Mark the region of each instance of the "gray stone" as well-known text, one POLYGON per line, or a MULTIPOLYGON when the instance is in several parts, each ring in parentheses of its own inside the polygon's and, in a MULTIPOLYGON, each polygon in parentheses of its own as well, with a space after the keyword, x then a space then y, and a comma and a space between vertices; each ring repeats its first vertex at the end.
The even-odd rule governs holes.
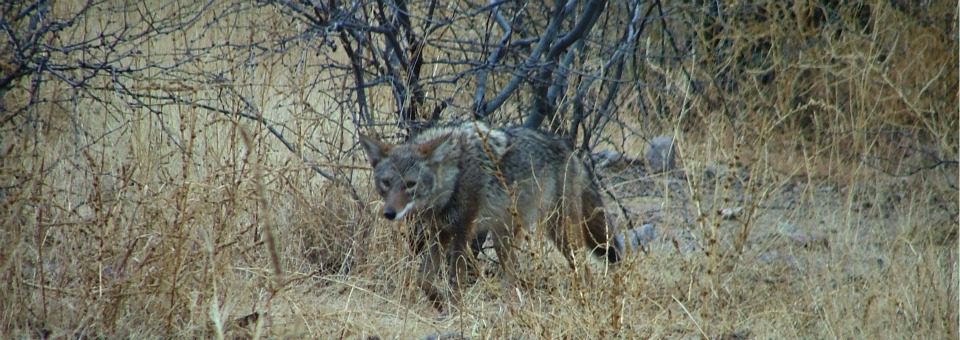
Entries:
POLYGON ((742 207, 734 207, 732 208, 723 208, 720 210, 720 214, 723 219, 728 220, 732 220, 738 218, 742 212, 744 208, 742 207))
POLYGON ((628 252, 647 249, 656 237, 656 231, 653 224, 644 224, 643 226, 628 230, 621 234, 616 235, 614 241, 620 249, 626 248, 628 252))
POLYGON ((675 169, 675 148, 672 136, 658 136, 650 140, 645 155, 646 161, 652 173, 657 173, 669 171, 675 169))
POLYGON ((617 166, 622 162, 624 157, 622 153, 616 151, 608 150, 602 150, 591 155, 595 163, 598 168, 605 168, 610 167, 617 166))

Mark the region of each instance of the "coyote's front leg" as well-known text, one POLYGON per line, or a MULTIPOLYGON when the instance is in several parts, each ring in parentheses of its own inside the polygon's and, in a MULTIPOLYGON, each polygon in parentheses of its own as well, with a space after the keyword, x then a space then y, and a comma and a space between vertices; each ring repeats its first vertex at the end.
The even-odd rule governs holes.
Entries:
POLYGON ((420 258, 421 262, 417 274, 417 284, 437 310, 443 310, 444 300, 443 294, 435 282, 442 274, 443 263, 444 245, 447 241, 443 239, 441 234, 432 223, 417 222, 413 234, 410 239, 410 245, 414 255, 420 258))
POLYGON ((472 237, 469 226, 460 230, 452 235, 449 246, 446 253, 448 281, 451 290, 450 295, 451 301, 457 308, 461 307, 463 282, 465 281, 468 269, 468 264, 472 259, 468 258, 471 254, 467 249, 467 243, 468 237, 472 237))
POLYGON ((500 228, 492 233, 494 249, 500 266, 502 278, 501 283, 502 294, 508 301, 521 302, 517 288, 523 285, 523 281, 518 272, 520 266, 515 253, 514 244, 514 240, 515 236, 512 228, 507 227, 500 228))
POLYGON ((430 238, 426 247, 425 251, 422 255, 422 262, 418 274, 418 283, 420 287, 436 309, 443 312, 445 302, 440 290, 435 283, 436 280, 442 273, 443 252, 437 238, 430 238))
POLYGON ((470 253, 467 249, 467 242, 470 226, 453 231, 449 230, 438 232, 426 239, 425 249, 422 254, 422 261, 419 272, 419 285, 438 311, 445 312, 445 303, 441 288, 437 286, 437 279, 444 276, 443 270, 446 266, 446 280, 449 287, 449 292, 448 296, 450 304, 460 309, 462 296, 462 285, 467 273, 470 253))

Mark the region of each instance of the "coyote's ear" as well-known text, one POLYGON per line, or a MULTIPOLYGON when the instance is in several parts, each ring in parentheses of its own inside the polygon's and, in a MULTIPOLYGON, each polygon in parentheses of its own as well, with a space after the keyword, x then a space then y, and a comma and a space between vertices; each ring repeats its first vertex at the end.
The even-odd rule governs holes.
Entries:
POLYGON ((451 159, 454 159, 456 143, 448 134, 418 145, 418 151, 422 154, 428 157, 431 163, 437 164, 442 163, 451 159))
POLYGON ((389 152, 393 146, 362 134, 360 136, 360 142, 365 151, 372 166, 375 167, 389 152))

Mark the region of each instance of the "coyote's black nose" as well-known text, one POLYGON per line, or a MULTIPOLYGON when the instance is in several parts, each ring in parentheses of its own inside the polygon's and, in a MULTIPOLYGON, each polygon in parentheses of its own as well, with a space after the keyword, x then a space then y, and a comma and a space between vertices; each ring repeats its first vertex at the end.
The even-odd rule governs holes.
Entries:
POLYGON ((395 210, 391 208, 386 208, 384 212, 384 217, 388 219, 388 220, 392 220, 395 219, 397 214, 395 210))

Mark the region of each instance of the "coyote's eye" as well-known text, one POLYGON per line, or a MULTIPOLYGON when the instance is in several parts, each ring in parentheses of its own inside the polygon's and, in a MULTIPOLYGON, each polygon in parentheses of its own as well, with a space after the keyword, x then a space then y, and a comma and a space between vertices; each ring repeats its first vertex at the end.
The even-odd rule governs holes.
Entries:
POLYGON ((405 182, 405 186, 407 189, 411 189, 415 187, 416 187, 417 183, 416 181, 407 181, 405 182))
POLYGON ((383 179, 381 180, 380 181, 380 186, 385 189, 390 188, 390 181, 387 179, 383 179))

